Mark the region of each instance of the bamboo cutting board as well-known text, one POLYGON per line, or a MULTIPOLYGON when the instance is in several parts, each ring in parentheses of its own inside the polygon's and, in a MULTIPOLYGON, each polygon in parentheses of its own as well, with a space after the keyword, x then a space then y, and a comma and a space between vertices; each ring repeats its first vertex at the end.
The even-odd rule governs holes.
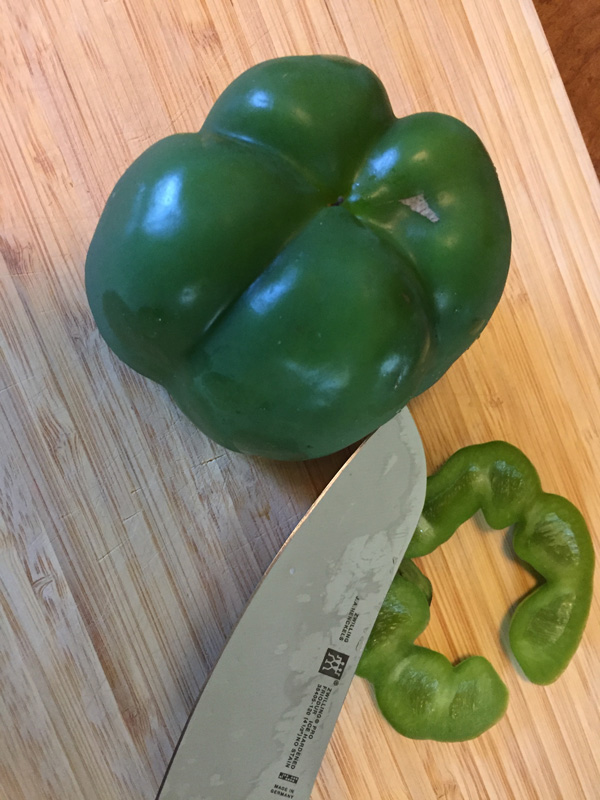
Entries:
MULTIPOLYGON (((262 59, 296 53, 347 53, 375 69, 388 89, 397 115, 432 109, 461 117, 482 136, 499 171, 513 225, 514 253, 506 294, 484 335, 436 386, 410 404, 426 448, 430 471, 461 445, 502 437, 522 448, 539 468, 545 490, 564 494, 582 509, 595 536, 600 528, 600 315, 600 193, 597 181, 530 0, 174 0, 43 0, 33 5, 5 0, 0 9, 0 237, 2 292, 0 296, 2 445, 0 591, 0 797, 5 800, 152 800, 193 702, 253 589, 289 532, 349 453, 302 464, 272 463, 229 453, 206 439, 183 418, 163 390, 131 372, 111 355, 94 328, 83 290, 85 252, 104 202, 123 169, 148 145, 169 133, 198 129, 215 98, 237 74, 262 59)), ((474 653, 487 655, 507 683, 512 697, 505 719, 476 741, 453 745, 405 740, 380 720, 365 682, 355 679, 314 790, 313 800, 600 798, 600 679, 600 618, 596 599, 581 649, 562 679, 548 688, 532 686, 516 671, 505 649, 507 611, 531 586, 531 577, 512 559, 506 536, 471 524, 420 564, 435 584, 432 621, 421 641, 455 659, 474 653)), ((240 702, 252 686, 239 686, 240 702)))

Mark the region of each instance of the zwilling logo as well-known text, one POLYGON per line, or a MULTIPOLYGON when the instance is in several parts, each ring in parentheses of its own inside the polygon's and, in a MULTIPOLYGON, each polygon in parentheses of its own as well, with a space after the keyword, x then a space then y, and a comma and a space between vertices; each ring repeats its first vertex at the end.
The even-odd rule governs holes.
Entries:
POLYGON ((319 673, 332 677, 339 680, 342 676, 349 657, 345 654, 332 649, 328 648, 320 668, 319 673))

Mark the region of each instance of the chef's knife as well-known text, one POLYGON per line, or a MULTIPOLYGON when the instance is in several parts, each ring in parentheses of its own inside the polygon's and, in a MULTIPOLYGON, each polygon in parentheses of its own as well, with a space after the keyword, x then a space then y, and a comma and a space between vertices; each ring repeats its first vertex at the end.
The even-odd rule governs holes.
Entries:
POLYGON ((252 597, 209 678, 179 742, 157 800, 308 800, 328 743, 361 654, 385 596, 414 531, 423 506, 426 483, 425 457, 419 435, 407 408, 364 442, 329 484, 283 546, 252 597))

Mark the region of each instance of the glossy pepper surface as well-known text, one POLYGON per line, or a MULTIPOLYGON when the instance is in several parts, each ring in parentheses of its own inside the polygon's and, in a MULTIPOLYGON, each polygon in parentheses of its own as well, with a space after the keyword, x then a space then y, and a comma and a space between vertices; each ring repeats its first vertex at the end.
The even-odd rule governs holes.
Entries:
POLYGON ((428 480, 425 505, 417 530, 407 550, 407 556, 416 557, 428 554, 448 539, 460 525, 481 509, 490 527, 500 529, 514 525, 513 545, 516 555, 534 570, 540 579, 539 585, 519 603, 510 622, 509 639, 512 652, 526 676, 534 683, 547 684, 556 680, 568 665, 580 642, 591 606, 595 557, 591 537, 585 521, 578 509, 565 498, 542 490, 537 472, 527 457, 517 448, 503 441, 495 441, 466 447, 458 451, 428 480))
POLYGON ((132 368, 165 386, 185 413, 211 438, 234 450, 281 459, 310 458, 332 452, 358 440, 393 416, 409 399, 429 387, 481 333, 503 292, 510 256, 510 227, 495 169, 478 135, 457 119, 433 112, 396 119, 381 81, 367 67, 340 57, 304 56, 262 62, 239 76, 218 99, 199 132, 172 135, 151 146, 125 171, 108 200, 90 246, 86 264, 86 287, 90 306, 101 333, 115 353, 132 368))
POLYGON ((489 662, 481 656, 472 656, 453 666, 447 658, 438 652, 414 644, 414 640, 426 629, 430 616, 431 585, 410 559, 405 558, 387 594, 358 666, 357 674, 372 682, 379 707, 383 715, 398 732, 410 738, 443 741, 461 741, 475 738, 493 725, 503 716, 508 704, 508 690, 489 662))

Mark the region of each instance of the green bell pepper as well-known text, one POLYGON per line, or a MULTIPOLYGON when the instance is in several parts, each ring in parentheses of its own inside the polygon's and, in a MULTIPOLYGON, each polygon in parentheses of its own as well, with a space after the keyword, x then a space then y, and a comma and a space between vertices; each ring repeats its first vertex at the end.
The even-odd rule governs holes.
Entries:
POLYGON ((405 558, 387 594, 358 666, 356 674, 370 681, 374 686, 376 698, 382 714, 399 733, 412 739, 431 739, 439 741, 463 741, 478 736, 497 722, 504 715, 508 702, 508 690, 489 662, 481 656, 472 656, 454 666, 440 653, 414 644, 414 640, 424 631, 429 621, 430 584, 412 561, 405 558))
POLYGON ((198 133, 174 134, 152 145, 125 171, 108 200, 90 245, 85 270, 87 297, 99 330, 113 351, 132 368, 165 386, 185 413, 207 435, 232 450, 282 459, 313 458, 348 446, 390 419, 413 397, 433 384, 481 333, 503 292, 509 263, 511 236, 506 209, 494 166, 477 134, 458 120, 438 113, 422 113, 396 120, 382 84, 368 68, 344 57, 304 56, 270 60, 245 71, 221 94, 198 133))
POLYGON ((538 474, 532 464, 521 451, 506 442, 497 441, 465 447, 458 451, 428 480, 425 505, 415 534, 406 553, 410 557, 423 556, 431 552, 450 537, 460 525, 481 509, 490 527, 500 530, 514 524, 513 545, 516 555, 533 569, 542 582, 517 606, 510 623, 509 640, 513 654, 526 676, 535 684, 547 684, 556 680, 568 665, 580 642, 591 607, 595 555, 590 534, 584 519, 575 506, 563 497, 542 491, 538 474))

